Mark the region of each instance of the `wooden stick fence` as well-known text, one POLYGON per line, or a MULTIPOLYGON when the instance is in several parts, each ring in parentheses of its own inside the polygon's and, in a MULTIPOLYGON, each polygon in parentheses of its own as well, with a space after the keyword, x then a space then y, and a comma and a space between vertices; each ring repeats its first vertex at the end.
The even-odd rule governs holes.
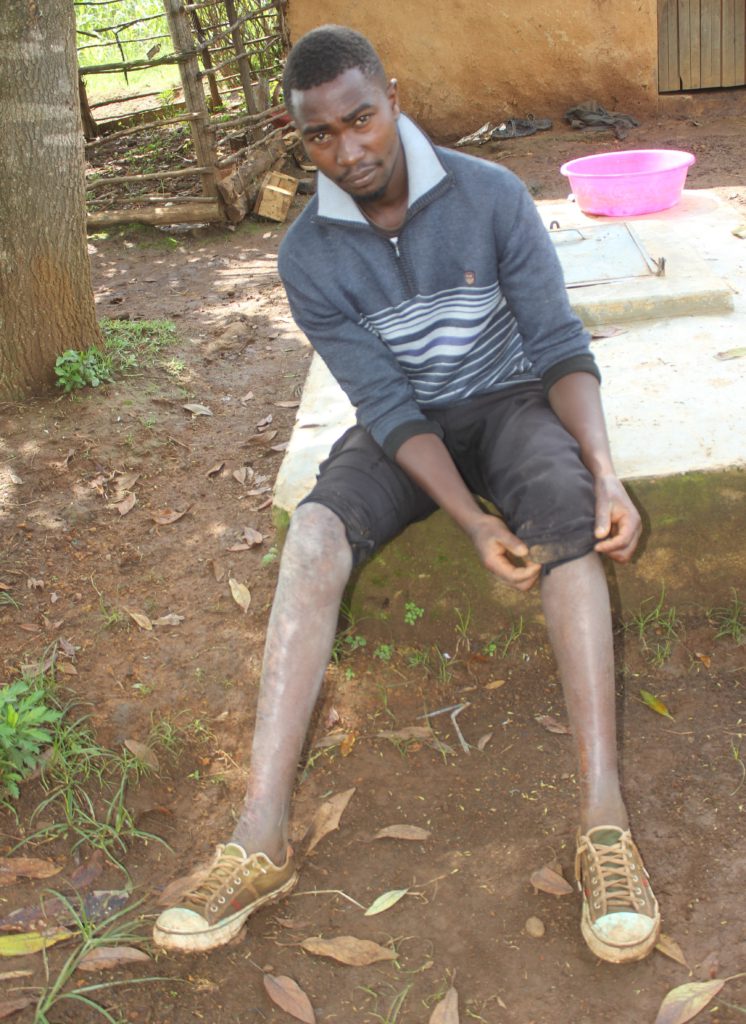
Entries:
POLYGON ((155 223, 238 220, 250 205, 246 198, 252 186, 250 171, 276 165, 285 152, 280 139, 285 127, 275 119, 285 114, 283 105, 269 102, 288 46, 283 0, 200 0, 184 4, 181 0, 162 0, 163 12, 117 22, 111 15, 123 0, 75 0, 75 8, 105 9, 108 23, 92 27, 90 14, 79 52, 116 47, 122 59, 80 65, 81 99, 86 129, 86 150, 98 176, 89 175, 86 185, 91 206, 88 223, 99 226, 133 220, 155 223), (146 119, 129 104, 163 94, 151 88, 89 104, 83 76, 117 74, 169 66, 178 68, 180 82, 178 103, 174 94, 160 105, 164 113, 151 106, 146 119), (130 113, 113 112, 97 125, 92 113, 123 103, 130 113), (133 159, 147 161, 141 171, 128 173, 133 159), (163 40, 171 40, 170 53, 157 53, 163 40), (111 174, 107 167, 113 159, 120 173, 111 174), (185 145, 191 151, 185 166, 177 166, 185 157, 185 145), (146 44, 160 43, 143 55, 146 44), (157 20, 161 20, 169 30, 161 32, 157 20), (165 159, 170 147, 175 152, 170 161, 165 159), (153 170, 153 162, 169 164, 153 170), (148 191, 157 180, 157 194, 148 191), (199 194, 193 194, 195 181, 199 183, 199 194), (176 115, 173 106, 185 108, 176 115), (137 35, 141 25, 146 34, 137 35))

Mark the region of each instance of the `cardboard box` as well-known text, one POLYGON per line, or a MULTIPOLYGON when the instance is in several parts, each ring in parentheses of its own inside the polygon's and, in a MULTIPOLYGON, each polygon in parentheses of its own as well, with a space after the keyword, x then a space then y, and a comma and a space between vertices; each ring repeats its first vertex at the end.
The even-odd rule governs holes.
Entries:
POLYGON ((298 182, 296 178, 276 171, 270 171, 262 181, 253 212, 257 215, 278 222, 282 222, 286 219, 294 196, 297 190, 298 182))

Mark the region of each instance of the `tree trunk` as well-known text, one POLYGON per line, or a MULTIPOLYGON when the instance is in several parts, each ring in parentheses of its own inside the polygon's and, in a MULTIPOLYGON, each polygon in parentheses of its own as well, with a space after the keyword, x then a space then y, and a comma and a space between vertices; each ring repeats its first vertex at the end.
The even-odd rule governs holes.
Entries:
POLYGON ((17 399, 46 390, 54 381, 55 356, 67 348, 83 349, 100 340, 95 312, 86 242, 83 141, 79 106, 74 11, 71 0, 3 0, 0 21, 0 267, 0 400, 17 399))

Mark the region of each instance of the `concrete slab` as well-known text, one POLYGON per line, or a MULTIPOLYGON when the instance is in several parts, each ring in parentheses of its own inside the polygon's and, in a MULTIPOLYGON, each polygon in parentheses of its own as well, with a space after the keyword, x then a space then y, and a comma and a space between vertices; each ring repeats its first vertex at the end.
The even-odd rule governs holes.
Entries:
MULTIPOLYGON (((686 191, 680 203, 670 210, 628 220, 653 254, 671 256, 691 292, 696 283, 679 254, 696 249, 698 265, 727 288, 730 298, 727 312, 705 305, 686 316, 672 316, 676 289, 669 278, 659 279, 660 293, 655 297, 657 320, 624 321, 625 288, 612 302, 607 295, 606 323, 622 325, 619 334, 594 341, 593 348, 604 378, 603 396, 617 470, 623 478, 639 478, 746 465, 746 431, 744 425, 746 358, 721 359, 721 354, 744 345, 746 334, 746 242, 731 233, 743 219, 742 213, 709 190, 686 191)), ((290 512, 313 485, 318 465, 335 439, 355 418, 348 401, 318 358, 314 357, 299 411, 297 424, 276 482, 275 503, 278 508, 290 512)), ((599 222, 582 214, 574 204, 566 201, 537 204, 546 224, 558 219, 562 227, 599 222)))

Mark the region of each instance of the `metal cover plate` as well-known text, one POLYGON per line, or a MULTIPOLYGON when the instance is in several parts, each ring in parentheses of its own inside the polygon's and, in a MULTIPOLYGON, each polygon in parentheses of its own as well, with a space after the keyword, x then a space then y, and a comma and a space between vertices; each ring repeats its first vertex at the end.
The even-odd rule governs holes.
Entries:
POLYGON ((639 277, 661 276, 665 262, 653 259, 627 223, 615 223, 564 229, 550 226, 550 236, 553 242, 564 273, 567 288, 595 285, 639 277))

